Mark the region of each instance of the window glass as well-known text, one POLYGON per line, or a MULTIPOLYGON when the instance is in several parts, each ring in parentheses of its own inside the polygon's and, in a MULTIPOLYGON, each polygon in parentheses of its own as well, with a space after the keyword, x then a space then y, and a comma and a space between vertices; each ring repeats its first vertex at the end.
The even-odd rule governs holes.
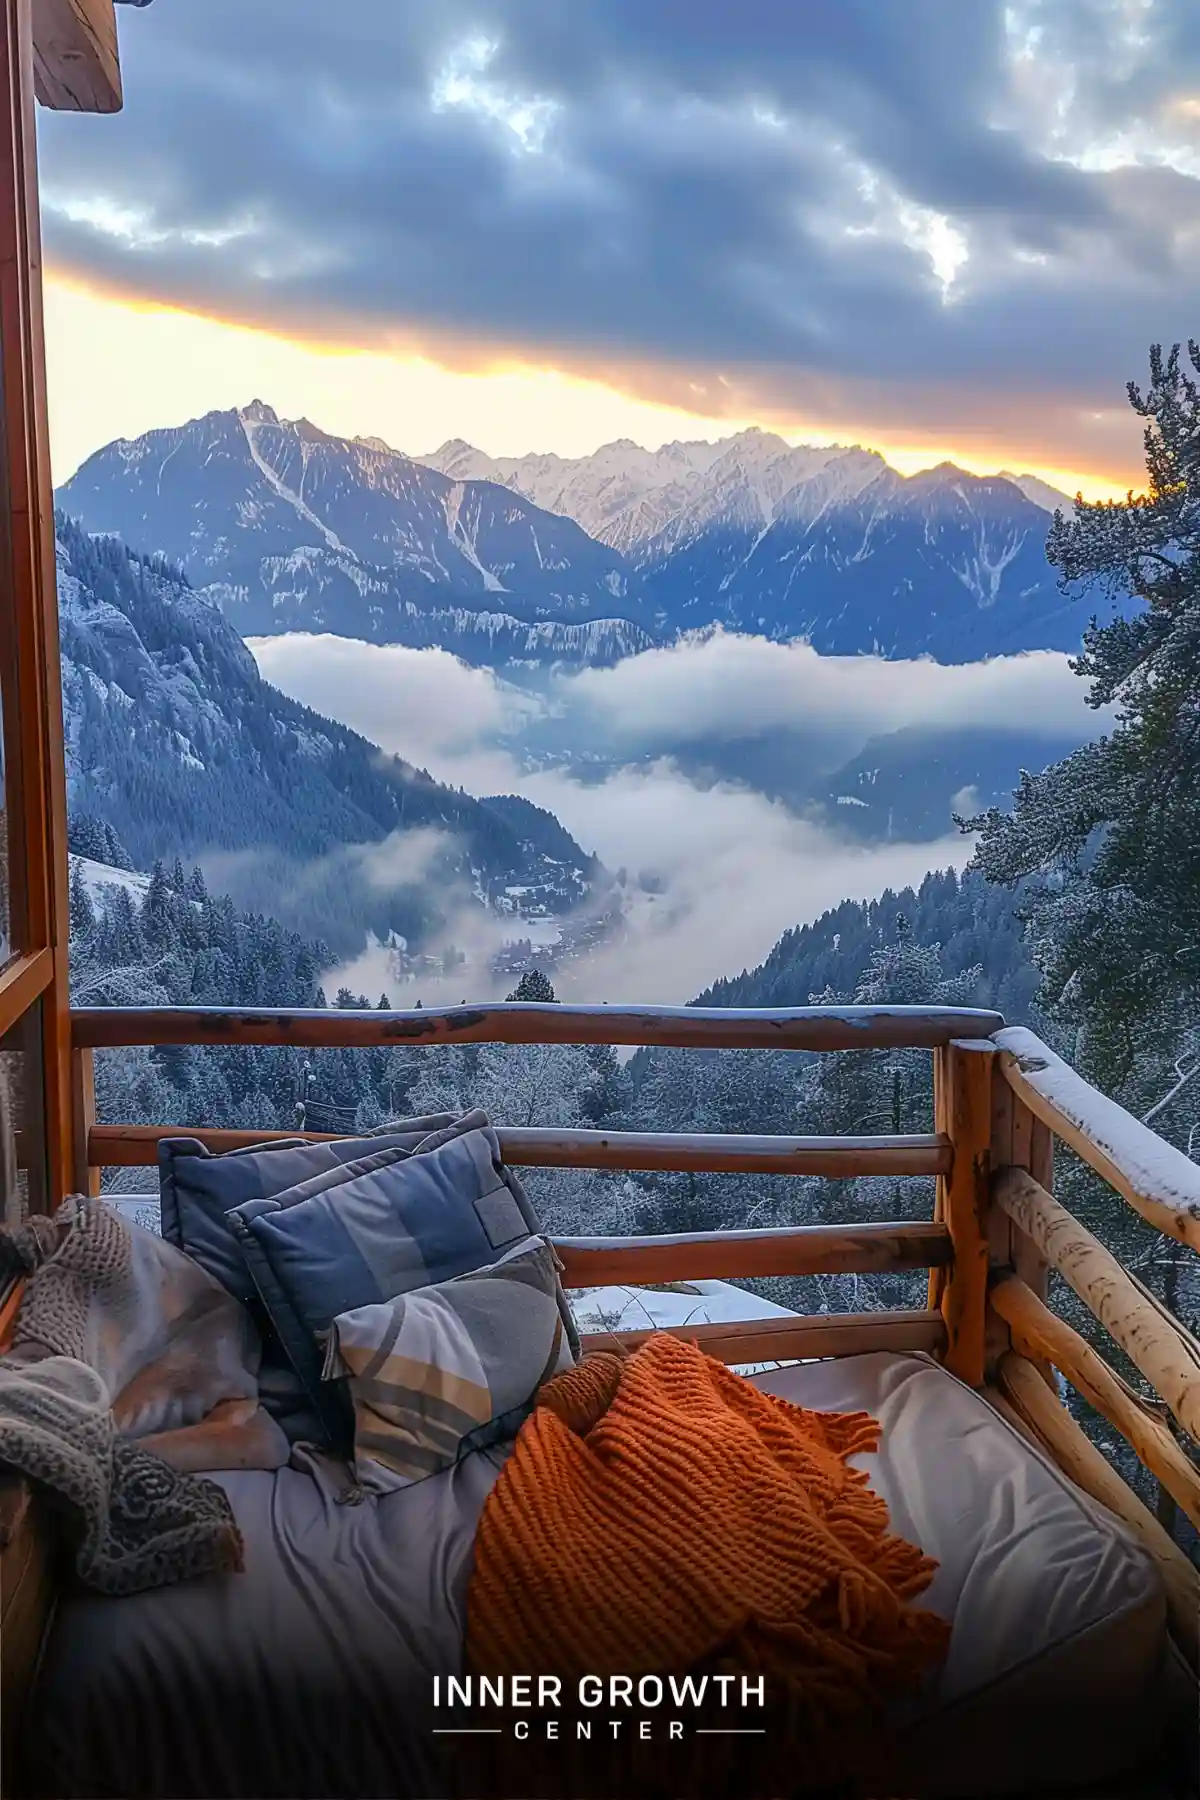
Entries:
POLYGON ((13 952, 11 947, 8 818, 6 766, 3 733, 3 699, 0 695, 0 962, 6 961, 13 952))
POLYGON ((30 1008, 0 1041, 0 1192, 10 1225, 18 1223, 32 1212, 46 1211, 47 1201, 45 1128, 42 1085, 41 1003, 30 1008))

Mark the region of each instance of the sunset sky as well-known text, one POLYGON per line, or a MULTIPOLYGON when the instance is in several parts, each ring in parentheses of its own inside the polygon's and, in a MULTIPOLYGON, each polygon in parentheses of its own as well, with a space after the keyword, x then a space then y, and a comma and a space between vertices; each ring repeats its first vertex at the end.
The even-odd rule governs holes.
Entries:
POLYGON ((1141 476, 1140 425, 1125 401, 1125 381, 1144 377, 1149 343, 1200 334, 1200 7, 1186 0, 722 0, 341 0, 160 0, 119 9, 127 108, 114 119, 40 114, 52 418, 57 479, 102 443, 258 397, 337 433, 377 435, 413 454, 460 436, 493 453, 584 453, 617 436, 649 445, 764 425, 795 441, 870 443, 906 472, 949 457, 973 469, 1026 469, 1088 497, 1122 491, 1141 476))

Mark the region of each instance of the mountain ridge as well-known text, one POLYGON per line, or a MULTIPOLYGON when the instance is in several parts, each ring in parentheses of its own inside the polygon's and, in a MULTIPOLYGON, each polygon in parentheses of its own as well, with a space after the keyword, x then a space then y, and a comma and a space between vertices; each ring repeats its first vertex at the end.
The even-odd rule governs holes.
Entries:
POLYGON ((548 514, 496 483, 454 480, 376 442, 338 438, 305 420, 282 421, 270 406, 258 399, 245 408, 213 411, 189 422, 116 441, 93 454, 58 491, 56 503, 90 533, 111 535, 144 552, 161 554, 186 572, 194 588, 217 601, 244 637, 293 629, 327 629, 382 642, 436 642, 453 649, 455 633, 494 641, 498 631, 509 655, 605 654, 604 632, 618 639, 614 656, 651 643, 640 585, 621 559, 564 516, 548 514), (586 643, 531 626, 595 626, 586 643), (489 621, 475 626, 465 615, 487 615, 489 621))
POLYGON ((1054 492, 1033 476, 973 475, 948 462, 906 477, 863 446, 796 446, 756 428, 717 442, 677 442, 652 452, 620 439, 585 458, 492 459, 460 440, 449 440, 424 463, 375 439, 338 437, 257 401, 100 449, 59 491, 58 502, 91 532, 112 532, 137 548, 165 553, 246 637, 321 630, 371 642, 443 647, 483 667, 605 666, 710 624, 783 641, 807 640, 823 654, 873 654, 963 662, 1030 649, 1078 650, 1085 619, 1059 592, 1044 550, 1054 492))

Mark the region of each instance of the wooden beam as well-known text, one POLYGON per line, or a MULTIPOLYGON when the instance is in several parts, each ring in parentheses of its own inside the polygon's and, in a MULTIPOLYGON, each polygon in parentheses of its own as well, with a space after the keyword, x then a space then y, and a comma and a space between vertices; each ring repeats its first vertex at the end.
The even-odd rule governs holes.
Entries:
POLYGON ((988 1278, 988 1222, 994 1050, 990 1044, 958 1042, 937 1053, 942 1066, 940 1093, 953 1153, 952 1168, 945 1182, 944 1217, 954 1254, 941 1291, 940 1308, 947 1330, 946 1368, 973 1388, 982 1384, 985 1370, 985 1324, 988 1278))
POLYGON ((51 984, 54 974, 54 959, 51 950, 43 948, 13 958, 0 972, 0 1038, 5 1036, 51 984))
POLYGON ((787 1010, 501 1003, 404 1011, 181 1008, 173 1009, 102 1008, 74 1013, 75 1043, 95 1047, 230 1044, 316 1048, 494 1042, 532 1044, 602 1044, 712 1049, 727 1048, 832 1051, 903 1047, 934 1048, 955 1038, 986 1039, 1003 1024, 1000 1015, 979 1010, 926 1007, 812 1007, 787 1010))
MULTIPOLYGON (((940 1049, 935 1051, 932 1060, 934 1129, 940 1135, 949 1138, 950 1123, 946 1085, 946 1058, 944 1052, 940 1049)), ((940 1311, 948 1270, 946 1265, 931 1267, 927 1287, 927 1308, 940 1311)), ((934 1222, 943 1222, 945 1218, 948 1168, 936 1177, 933 1212, 934 1222)))
MULTIPOLYGON (((876 1351, 938 1353, 945 1341, 944 1324, 936 1311, 893 1311, 879 1313, 785 1317, 662 1328, 666 1334, 697 1344, 708 1355, 729 1365, 848 1356, 876 1351)), ((654 1333, 647 1331, 584 1334, 581 1341, 584 1352, 617 1348, 635 1349, 654 1333)))
POLYGON ((998 1377, 1002 1394, 1058 1467, 1078 1486, 1123 1521, 1156 1562, 1165 1585, 1171 1634, 1193 1670, 1200 1670, 1200 1573, 1082 1430, 1064 1406, 1046 1387, 1034 1365, 1012 1351, 1000 1360, 998 1377))
POLYGON ((1163 1233, 1200 1250, 1200 1167, 1092 1086, 1028 1030, 1011 1027, 995 1034, 1005 1078, 1034 1114, 1112 1186, 1147 1222, 1163 1233))
MULTIPOLYGON (((1013 1090, 1005 1078, 1002 1057, 998 1060, 995 1089, 1008 1097, 1010 1126, 1006 1137, 1007 1153, 993 1142, 992 1169, 1008 1166, 1025 1169, 1049 1192, 1053 1192, 1054 1135, 1013 1090)), ((1049 1267, 1035 1244, 997 1205, 992 1208, 993 1223, 1007 1228, 1008 1262, 1019 1278, 1043 1301, 1048 1299, 1049 1267)), ((1058 1382, 1051 1365, 1040 1359, 1033 1364, 1057 1400, 1059 1396, 1058 1382)), ((1007 1329, 989 1305, 989 1320, 996 1329, 996 1335, 1007 1339, 1007 1329)), ((1009 1348, 1006 1340, 1001 1348, 1009 1348)))
MULTIPOLYGON (((990 1168, 1012 1165, 1013 1157, 1014 1131, 1014 1111, 1020 1104, 999 1071, 998 1058, 993 1057, 991 1089, 990 1168)), ((1013 1266, 1016 1229, 1006 1214, 993 1203, 988 1212, 988 1254, 990 1271, 1013 1266)), ((989 1300, 985 1307, 985 1380, 990 1381, 1000 1357, 1012 1347, 1007 1325, 996 1313, 989 1300)))
POLYGON ((1118 1260, 1024 1170, 1011 1169, 1000 1172, 993 1185, 996 1202, 1061 1274, 1130 1359, 1194 1440, 1200 1443, 1200 1345, 1164 1307, 1153 1304, 1122 1267, 1118 1260))
POLYGON ((96 1111, 94 1054, 89 1048, 75 1048, 72 1052, 74 1151, 73 1185, 76 1192, 94 1197, 100 1194, 101 1166, 91 1163, 89 1157, 90 1135, 95 1126, 96 1111))
MULTIPOLYGON (((1046 1192, 1053 1193, 1054 1133, 1042 1120, 1034 1116, 1026 1104, 1014 1094, 1014 1152, 1013 1165, 1027 1168, 1031 1176, 1046 1192), (1019 1154, 1027 1133, 1027 1155, 1019 1154)), ((1044 1257, 1024 1232, 1013 1228, 1014 1271, 1039 1298, 1047 1300, 1049 1269, 1044 1257)))
MULTIPOLYGON (((1041 1120, 1037 1119, 1005 1079, 1000 1057, 993 1086, 992 1169, 1021 1168, 1030 1173, 1048 1192, 1052 1192, 1053 1135, 1041 1120)), ((1046 1263, 1029 1239, 1000 1208, 993 1206, 990 1221, 990 1249, 992 1264, 1008 1264, 1040 1298, 1046 1299, 1048 1270, 1046 1263)))
MULTIPOLYGON (((519 1166, 769 1173, 850 1178, 865 1175, 904 1176, 933 1175, 950 1165, 950 1144, 934 1135, 867 1138, 758 1138, 737 1135, 614 1132, 500 1127, 498 1133, 505 1160, 519 1166)), ((185 1137, 198 1140, 215 1153, 293 1141, 300 1135, 317 1142, 338 1134, 242 1131, 162 1126, 105 1125, 92 1127, 87 1158, 93 1167, 154 1165, 160 1139, 185 1137)))
POLYGON ((123 102, 114 0, 33 0, 34 57, 37 100, 52 110, 105 114, 120 112, 123 102))
POLYGON ((563 1266, 562 1281, 567 1288, 650 1284, 690 1280, 878 1272, 930 1267, 949 1259, 950 1241, 944 1225, 896 1222, 832 1227, 814 1226, 775 1230, 723 1231, 650 1237, 554 1238, 554 1246, 563 1266))
POLYGON ((45 358, 34 94, 34 56, 31 0, 2 0, 5 17, 0 42, 0 110, 4 148, 0 156, 0 418, 0 658, 4 679, 5 794, 12 889, 12 944, 22 952, 48 951, 53 959, 53 976, 39 998, 45 1137, 44 1173, 30 1204, 53 1204, 67 1189, 71 1165, 70 1031, 67 957, 69 936, 63 715, 45 358))
POLYGON ((1057 1367, 1070 1384, 1125 1438, 1144 1465, 1153 1473, 1193 1523, 1200 1528, 1200 1474, 1159 1418, 1143 1405, 1084 1339, 1051 1311, 1014 1276, 994 1286, 991 1301, 1010 1327, 1014 1346, 1025 1356, 1042 1358, 1057 1367))

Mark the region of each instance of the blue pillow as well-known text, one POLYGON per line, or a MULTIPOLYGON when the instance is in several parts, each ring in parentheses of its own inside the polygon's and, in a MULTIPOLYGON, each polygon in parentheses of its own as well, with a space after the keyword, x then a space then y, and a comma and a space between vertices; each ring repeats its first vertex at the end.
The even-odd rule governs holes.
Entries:
MULTIPOLYGON (((496 1132, 486 1123, 464 1131, 461 1121, 413 1154, 366 1169, 322 1191, 257 1198, 231 1210, 229 1217, 272 1323, 332 1441, 344 1446, 352 1435, 352 1412, 341 1383, 322 1383, 326 1336, 338 1315, 464 1275, 494 1263, 504 1250, 542 1230, 522 1187, 502 1163, 496 1132)), ((576 1354, 579 1340, 560 1285, 557 1296, 567 1338, 576 1354)))
POLYGON ((326 1442, 327 1433, 272 1326, 226 1213, 236 1204, 289 1192, 298 1200, 317 1187, 333 1184, 382 1159, 406 1155, 454 1121, 449 1114, 398 1122, 392 1131, 371 1137, 312 1143, 303 1140, 213 1156, 197 1139, 175 1138, 159 1141, 159 1159, 162 1236, 185 1252, 253 1312, 264 1344, 258 1383, 261 1403, 292 1441, 326 1442))
POLYGON ((235 1297, 245 1301, 258 1297, 237 1237, 226 1219, 227 1212, 246 1201, 284 1194, 316 1176, 331 1175, 336 1181, 346 1165, 392 1148, 413 1151, 425 1140, 454 1122, 449 1114, 400 1122, 387 1135, 313 1143, 299 1140, 213 1156, 200 1141, 185 1137, 160 1140, 158 1148, 162 1236, 177 1248, 186 1252, 235 1297))

